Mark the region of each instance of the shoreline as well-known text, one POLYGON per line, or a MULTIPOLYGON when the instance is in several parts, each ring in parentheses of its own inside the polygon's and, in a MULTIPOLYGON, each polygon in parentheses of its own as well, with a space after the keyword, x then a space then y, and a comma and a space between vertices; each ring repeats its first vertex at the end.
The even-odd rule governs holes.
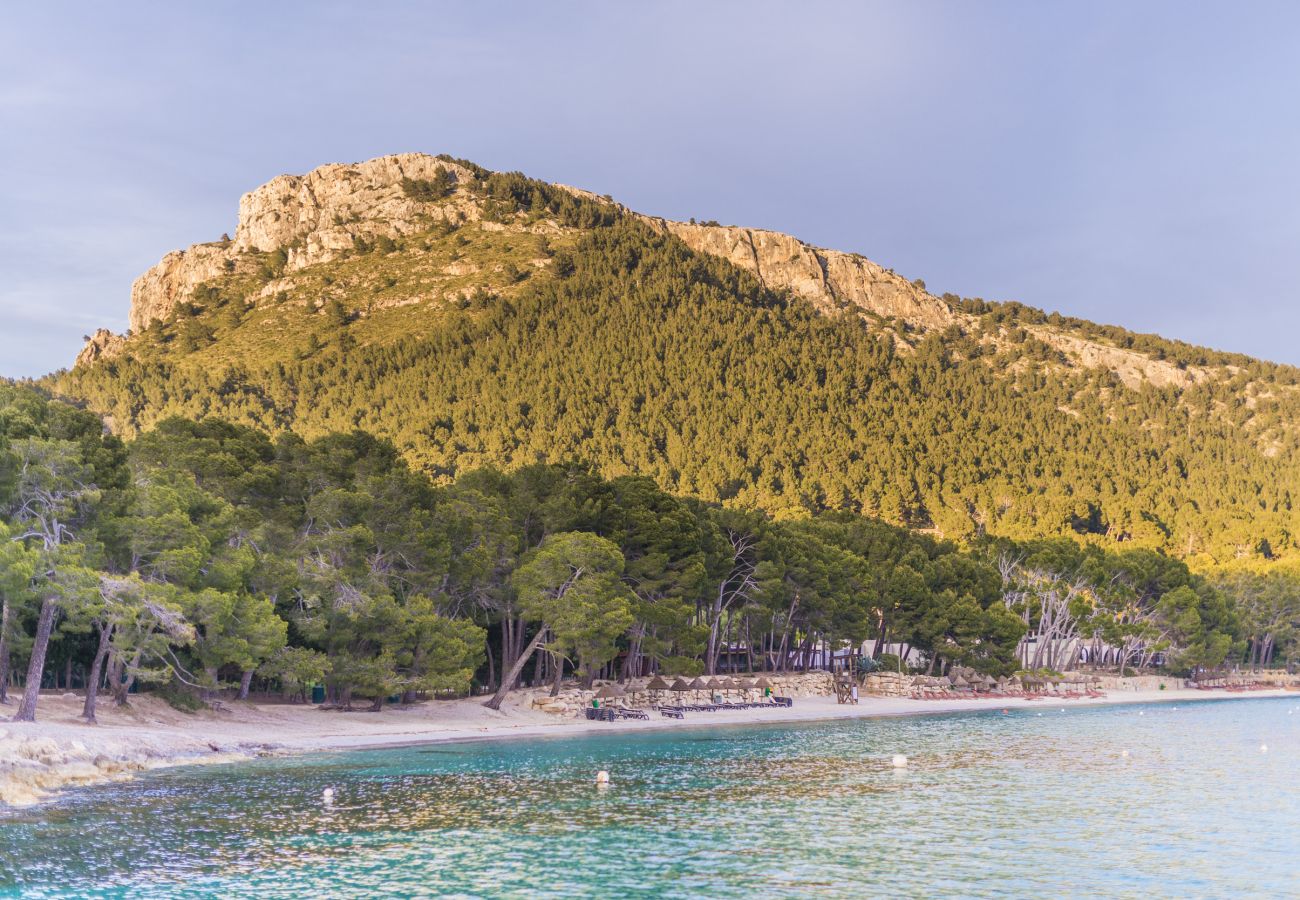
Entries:
POLYGON ((134 698, 129 709, 106 711, 98 726, 77 720, 81 700, 73 695, 43 697, 36 724, 0 720, 0 809, 31 806, 56 798, 66 789, 124 780, 153 769, 241 762, 255 758, 403 748, 440 744, 631 734, 686 729, 776 725, 1030 709, 1078 709, 1151 703, 1205 702, 1288 697, 1300 701, 1300 692, 1283 688, 1231 692, 1184 689, 1165 690, 1113 690, 1102 698, 993 698, 969 700, 925 700, 864 695, 857 706, 837 704, 831 696, 800 697, 788 708, 690 713, 683 719, 622 720, 612 723, 558 717, 528 708, 522 696, 499 711, 486 710, 479 698, 433 702, 375 713, 324 711, 305 705, 239 703, 224 712, 179 713, 153 697, 134 698))
POLYGON ((616 723, 574 722, 559 733, 552 729, 506 731, 482 736, 445 734, 405 741, 386 741, 307 749, 300 753, 396 749, 447 743, 486 743, 531 737, 547 739, 597 735, 624 735, 635 732, 658 732, 675 729, 696 729, 722 727, 749 727, 764 725, 813 724, 823 722, 920 717, 994 711, 1001 709, 1068 709, 1177 702, 1218 702, 1247 699, 1277 699, 1291 697, 1300 702, 1300 692, 1278 689, 1215 693, 1190 689, 1185 691, 1121 692, 1122 696, 1078 699, 1045 698, 1048 702, 1018 698, 949 701, 899 700, 870 697, 875 703, 855 707, 833 703, 828 705, 839 712, 821 713, 820 704, 816 715, 790 715, 799 705, 770 713, 758 712, 759 718, 743 718, 744 714, 697 713, 695 719, 652 718, 648 721, 622 720, 616 723), (908 708, 880 709, 876 707, 889 703, 908 704, 908 708), (925 704, 914 708, 910 704, 925 704))

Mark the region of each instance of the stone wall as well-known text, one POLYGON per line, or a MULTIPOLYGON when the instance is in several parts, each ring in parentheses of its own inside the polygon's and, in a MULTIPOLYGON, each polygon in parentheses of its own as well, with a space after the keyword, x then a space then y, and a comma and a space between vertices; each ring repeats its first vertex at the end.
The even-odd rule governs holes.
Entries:
MULTIPOLYGON (((572 682, 567 682, 557 696, 551 697, 548 687, 529 688, 520 691, 520 704, 526 708, 536 709, 553 715, 573 718, 582 715, 582 710, 590 707, 596 691, 607 682, 596 682, 591 690, 582 689, 572 682)), ((773 695, 795 698, 834 696, 832 677, 828 672, 808 672, 804 673, 740 675, 735 677, 742 679, 766 678, 771 684, 773 695)), ((650 678, 632 679, 623 685, 628 691, 636 691, 635 695, 611 701, 602 701, 602 705, 609 705, 627 708, 644 708, 651 705, 650 695, 644 690, 650 678)), ((690 692, 680 695, 682 702, 689 703, 705 699, 703 693, 690 692)), ((663 695, 662 702, 669 704, 677 702, 677 695, 670 692, 663 695)), ((726 691, 723 696, 734 699, 744 695, 733 691, 726 691)), ((756 699, 761 695, 760 689, 747 692, 749 697, 756 699)))
POLYGON ((911 691, 912 676, 895 672, 875 672, 867 675, 863 680, 863 691, 867 694, 875 696, 900 697, 907 697, 911 691))

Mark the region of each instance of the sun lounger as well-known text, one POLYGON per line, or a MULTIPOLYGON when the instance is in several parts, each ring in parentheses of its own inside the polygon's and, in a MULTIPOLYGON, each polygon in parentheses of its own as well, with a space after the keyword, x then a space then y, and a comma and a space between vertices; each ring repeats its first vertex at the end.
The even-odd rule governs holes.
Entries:
POLYGON ((658 708, 662 715, 665 717, 680 719, 684 719, 684 710, 679 707, 662 706, 658 708))

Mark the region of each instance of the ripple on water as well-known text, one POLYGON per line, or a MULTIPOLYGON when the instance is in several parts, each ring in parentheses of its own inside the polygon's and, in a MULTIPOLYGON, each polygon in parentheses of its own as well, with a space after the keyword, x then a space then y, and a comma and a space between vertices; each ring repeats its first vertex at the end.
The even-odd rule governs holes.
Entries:
POLYGON ((1300 815, 1292 784, 1300 766, 1300 720, 1285 699, 1142 708, 1088 708, 1040 718, 1035 712, 873 720, 359 752, 155 773, 140 780, 79 791, 52 805, 0 814, 0 882, 31 896, 362 896, 742 896, 859 896, 865 891, 913 895, 1098 894, 1115 897, 1161 894, 1282 896, 1291 892, 1300 815), (591 781, 598 769, 610 770, 614 784, 598 790, 591 781), (893 769, 891 756, 906 752, 910 767, 893 769), (326 786, 336 791, 332 805, 320 801, 326 786))

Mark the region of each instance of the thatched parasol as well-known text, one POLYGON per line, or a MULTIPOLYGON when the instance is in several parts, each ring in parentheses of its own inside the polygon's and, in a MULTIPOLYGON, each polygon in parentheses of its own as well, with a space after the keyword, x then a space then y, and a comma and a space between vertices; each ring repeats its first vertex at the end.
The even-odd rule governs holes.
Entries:
POLYGON ((769 689, 773 687, 770 681, 764 677, 760 677, 755 683, 755 687, 759 689, 769 689))
POLYGON ((614 699, 624 697, 627 693, 619 684, 611 683, 603 686, 597 691, 594 696, 599 699, 614 699))
POLYGON ((647 686, 646 690, 653 691, 665 691, 670 689, 669 683, 659 676, 657 675, 651 679, 647 686))
POLYGON ((756 688, 758 686, 754 680, 750 679, 741 679, 736 682, 738 688, 742 690, 748 690, 756 688))
POLYGON ((691 682, 689 686, 691 690, 701 691, 708 690, 709 686, 707 681, 701 677, 697 677, 691 682))
POLYGON ((690 683, 680 676, 672 684, 669 689, 675 692, 686 692, 692 690, 690 683))

